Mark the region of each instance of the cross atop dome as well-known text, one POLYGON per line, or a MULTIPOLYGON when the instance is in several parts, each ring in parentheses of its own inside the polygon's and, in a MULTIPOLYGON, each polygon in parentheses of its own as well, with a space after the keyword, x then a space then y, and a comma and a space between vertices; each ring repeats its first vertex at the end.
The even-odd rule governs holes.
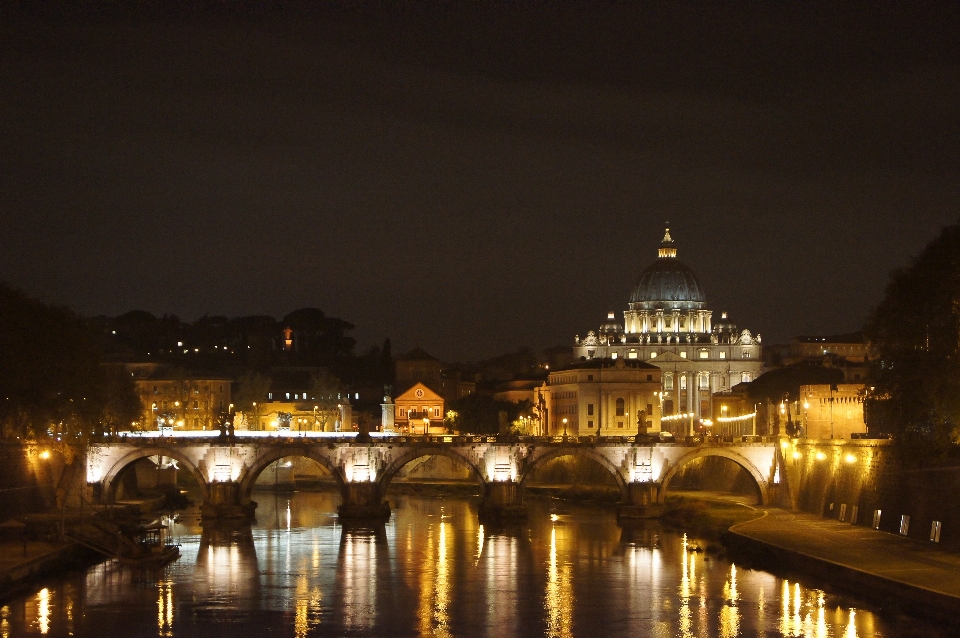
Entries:
POLYGON ((662 241, 661 246, 658 250, 658 258, 676 258, 677 250, 674 246, 674 242, 670 234, 669 226, 669 222, 666 222, 665 234, 662 241))

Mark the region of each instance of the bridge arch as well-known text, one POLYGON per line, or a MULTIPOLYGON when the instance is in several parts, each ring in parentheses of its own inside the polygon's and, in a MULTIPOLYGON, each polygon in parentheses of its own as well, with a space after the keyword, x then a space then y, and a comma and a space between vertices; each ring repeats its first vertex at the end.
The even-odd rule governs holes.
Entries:
POLYGON ((713 448, 709 447, 696 449, 681 457, 672 465, 668 469, 661 480, 657 499, 660 504, 664 502, 670 481, 683 466, 697 459, 711 456, 726 458, 736 463, 748 473, 756 484, 759 505, 765 505, 769 502, 767 481, 757 467, 745 457, 735 451, 725 448, 713 448))
POLYGON ((381 472, 377 482, 381 494, 385 494, 392 480, 400 469, 414 460, 427 456, 444 456, 468 467, 473 475, 484 485, 488 482, 480 468, 468 457, 456 451, 439 446, 424 446, 409 449, 392 460, 381 472))
POLYGON ((240 486, 240 498, 242 503, 250 503, 253 489, 259 475, 273 463, 283 458, 296 457, 301 457, 309 459, 317 463, 332 474, 342 492, 345 481, 342 471, 327 455, 317 452, 314 447, 308 446, 292 448, 281 446, 271 446, 261 453, 251 465, 245 467, 238 478, 240 486))
POLYGON ((599 453, 592 447, 582 447, 564 446, 558 448, 554 448, 535 457, 524 469, 523 475, 520 480, 520 489, 524 490, 529 478, 537 468, 551 461, 564 456, 572 456, 590 459, 598 463, 613 475, 621 494, 621 500, 625 502, 629 500, 629 494, 627 484, 618 467, 604 455, 599 453))
POLYGON ((117 480, 121 473, 137 461, 153 456, 162 456, 175 459, 180 465, 180 467, 189 471, 198 484, 204 500, 208 498, 208 483, 206 477, 190 459, 175 448, 156 446, 132 449, 119 459, 105 472, 101 482, 102 488, 101 501, 105 503, 113 503, 115 498, 117 480))

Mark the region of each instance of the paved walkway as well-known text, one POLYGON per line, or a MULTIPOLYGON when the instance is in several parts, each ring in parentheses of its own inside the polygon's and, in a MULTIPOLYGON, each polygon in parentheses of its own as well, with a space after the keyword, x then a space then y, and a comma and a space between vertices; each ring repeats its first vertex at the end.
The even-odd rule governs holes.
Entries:
POLYGON ((766 516, 733 526, 731 532, 759 542, 840 566, 875 577, 954 598, 960 603, 960 555, 940 550, 932 543, 927 544, 892 534, 811 515, 773 508, 765 508, 766 516))

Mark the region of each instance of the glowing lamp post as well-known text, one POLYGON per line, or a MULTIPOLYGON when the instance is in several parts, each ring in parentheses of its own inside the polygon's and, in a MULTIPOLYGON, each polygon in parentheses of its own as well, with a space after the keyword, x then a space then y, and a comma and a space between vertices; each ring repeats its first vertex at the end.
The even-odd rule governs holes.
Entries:
POLYGON ((426 437, 429 433, 430 421, 429 417, 425 416, 423 419, 424 429, 424 434, 426 437))

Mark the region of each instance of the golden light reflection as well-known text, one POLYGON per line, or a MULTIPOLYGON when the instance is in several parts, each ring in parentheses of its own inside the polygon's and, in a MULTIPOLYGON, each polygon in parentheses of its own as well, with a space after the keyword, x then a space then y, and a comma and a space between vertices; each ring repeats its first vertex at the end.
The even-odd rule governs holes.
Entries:
POLYGON ((739 596, 737 589, 736 574, 736 566, 731 563, 730 577, 724 586, 724 592, 725 604, 720 613, 720 634, 721 638, 734 638, 739 634, 740 626, 740 618, 738 605, 737 603, 739 596))
POLYGON ((484 526, 480 523, 478 531, 478 540, 477 555, 475 565, 479 563, 479 560, 482 554, 484 543, 484 526))
POLYGON ((174 606, 173 603, 173 583, 169 580, 163 580, 158 583, 158 615, 157 619, 158 625, 158 635, 168 637, 173 635, 174 606))
POLYGON ((548 570, 548 579, 545 598, 545 605, 547 612, 547 630, 546 635, 552 638, 568 638, 572 636, 572 619, 571 610, 573 606, 573 590, 569 564, 559 564, 557 558, 557 543, 556 526, 551 529, 551 537, 550 554, 548 570))
POLYGON ((848 621, 844 635, 844 638, 858 638, 858 635, 855 622, 856 613, 856 609, 850 609, 849 614, 848 621))
POLYGON ((687 550, 688 546, 687 536, 685 533, 682 538, 681 547, 681 579, 679 591, 680 595, 679 624, 680 636, 683 638, 693 638, 692 627, 692 620, 690 606, 692 571, 691 566, 693 559, 687 550))
POLYGON ((45 635, 49 632, 50 610, 50 594, 49 589, 44 588, 37 593, 37 603, 38 607, 37 616, 37 625, 41 634, 45 635))
POLYGON ((442 523, 442 517, 439 528, 436 588, 436 595, 434 605, 434 622, 435 628, 433 636, 450 636, 448 607, 450 602, 450 591, 447 537, 446 530, 449 524, 442 523))
POLYGON ((306 638, 309 628, 308 618, 309 614, 310 602, 309 590, 307 578, 305 574, 299 574, 297 578, 295 593, 295 610, 294 629, 296 638, 306 638))
POLYGON ((427 535, 420 586, 420 597, 418 615, 420 622, 420 635, 425 636, 432 635, 432 604, 431 597, 434 590, 435 580, 434 545, 434 527, 430 525, 427 531, 427 535))
POLYGON ((10 624, 8 619, 9 617, 10 611, 8 606, 0 607, 0 638, 10 638, 10 624))
POLYGON ((815 633, 816 638, 825 638, 828 634, 828 629, 825 616, 825 598, 823 592, 818 592, 817 605, 817 623, 815 633))

